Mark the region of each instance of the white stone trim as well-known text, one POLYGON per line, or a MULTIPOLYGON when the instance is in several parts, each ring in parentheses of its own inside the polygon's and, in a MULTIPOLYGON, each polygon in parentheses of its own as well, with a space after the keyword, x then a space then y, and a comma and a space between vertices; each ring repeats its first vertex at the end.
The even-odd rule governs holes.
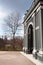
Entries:
MULTIPOLYGON (((41 42, 41 51, 42 49, 42 19, 40 19, 41 23, 40 21, 40 35, 41 37, 40 36, 41 42)), ((40 15, 41 17, 41 13, 40 11, 40 15)))
POLYGON ((41 9, 41 5, 36 11, 37 12, 41 9))
POLYGON ((33 11, 25 21, 26 22, 32 14, 32 16, 33 18, 34 14, 35 9, 37 13, 40 9, 43 9, 43 6, 40 5, 40 2, 33 11))
POLYGON ((37 52, 38 56, 42 57, 43 55, 43 51, 41 50, 39 50, 38 54, 37 52))
POLYGON ((28 25, 28 28, 31 24, 33 27, 33 23, 31 21, 28 25))
POLYGON ((39 52, 40 55, 43 55, 43 51, 41 49, 39 52))
POLYGON ((25 47, 25 52, 27 49, 27 47, 25 47))
POLYGON ((32 18, 34 17, 35 13, 33 13, 32 18))
POLYGON ((32 53, 34 54, 38 51, 34 48, 32 53))
POLYGON ((40 2, 26 20, 27 21, 29 18, 32 15, 32 18, 35 14, 34 12, 36 10, 37 13, 40 9, 43 9, 43 6, 40 5, 40 2), (40 6, 39 5, 40 5, 40 6), (36 9, 37 9, 37 10, 36 9), (32 14, 33 14, 33 15, 32 14))
POLYGON ((33 23, 31 21, 30 23, 29 22, 26 30, 27 35, 28 33, 28 29, 31 23, 32 27, 33 25, 33 23))
POLYGON ((37 30, 39 29, 39 26, 38 26, 34 29, 37 30))
POLYGON ((39 6, 41 4, 39 3, 35 8, 33 11, 26 20, 26 22, 29 18, 39 6))
POLYGON ((24 23, 24 26, 26 26, 26 20, 24 23))
POLYGON ((25 48, 26 47, 23 47, 23 52, 25 48))
POLYGON ((39 8, 35 11, 37 12, 41 9, 43 9, 43 6, 39 6, 39 8))
POLYGON ((37 59, 34 58, 32 54, 27 54, 23 52, 19 52, 26 57, 34 63, 36 64, 34 65, 43 65, 43 61, 41 62, 37 59))

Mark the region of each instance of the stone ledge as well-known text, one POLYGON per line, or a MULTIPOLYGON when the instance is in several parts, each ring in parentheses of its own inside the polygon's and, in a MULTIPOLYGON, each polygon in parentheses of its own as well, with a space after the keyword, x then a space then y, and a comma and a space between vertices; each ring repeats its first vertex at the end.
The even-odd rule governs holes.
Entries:
POLYGON ((34 58, 32 54, 27 54, 23 52, 19 52, 30 60, 37 65, 43 65, 43 62, 39 61, 39 60, 34 58))

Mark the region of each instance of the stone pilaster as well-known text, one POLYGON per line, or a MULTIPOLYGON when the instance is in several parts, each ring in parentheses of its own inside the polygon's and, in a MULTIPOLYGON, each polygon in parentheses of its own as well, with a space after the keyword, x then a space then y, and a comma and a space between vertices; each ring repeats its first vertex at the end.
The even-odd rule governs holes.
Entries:
POLYGON ((41 44, 40 42, 41 46, 41 47, 38 53, 37 52, 38 58, 39 60, 43 61, 43 10, 41 8, 40 13, 40 34, 41 44))
POLYGON ((36 48, 35 37, 35 13, 32 14, 34 14, 33 19, 33 55, 36 59, 36 52, 37 52, 36 48))

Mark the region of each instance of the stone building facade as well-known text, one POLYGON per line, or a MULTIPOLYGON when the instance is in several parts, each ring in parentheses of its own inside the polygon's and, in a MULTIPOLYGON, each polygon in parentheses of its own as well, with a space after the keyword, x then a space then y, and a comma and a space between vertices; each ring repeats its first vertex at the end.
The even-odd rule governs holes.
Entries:
POLYGON ((23 43, 24 47, 23 48, 26 53, 32 53, 34 57, 40 60, 41 61, 43 61, 43 0, 34 0, 32 4, 32 5, 28 11, 27 9, 27 11, 24 18, 24 23, 23 21, 24 25, 24 45, 23 43))

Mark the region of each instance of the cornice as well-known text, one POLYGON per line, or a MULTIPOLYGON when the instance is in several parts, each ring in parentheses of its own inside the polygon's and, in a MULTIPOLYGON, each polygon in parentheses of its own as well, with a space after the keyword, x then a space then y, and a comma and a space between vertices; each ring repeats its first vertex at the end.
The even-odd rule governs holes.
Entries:
POLYGON ((43 1, 43 0, 37 0, 35 3, 34 0, 30 8, 24 18, 24 23, 25 21, 32 12, 34 9, 38 4, 38 3, 43 1))

